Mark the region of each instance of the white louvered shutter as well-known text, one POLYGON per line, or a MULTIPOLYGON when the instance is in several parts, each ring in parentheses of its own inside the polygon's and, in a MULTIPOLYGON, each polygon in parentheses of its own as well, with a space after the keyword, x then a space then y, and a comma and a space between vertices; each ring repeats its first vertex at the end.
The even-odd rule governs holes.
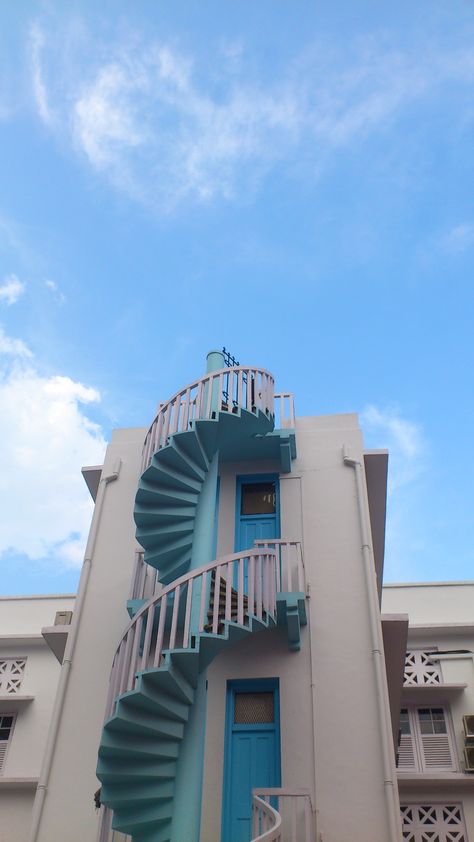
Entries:
POLYGON ((1 740, 0 743, 0 772, 2 769, 4 764, 8 742, 9 741, 5 741, 1 740))
POLYGON ((455 770, 454 754, 449 732, 446 714, 444 708, 418 708, 417 713, 419 741, 421 752, 423 770, 428 771, 438 769, 455 770))
POLYGON ((403 708, 400 714, 400 740, 398 752, 398 768, 403 771, 413 770, 417 770, 416 750, 413 733, 413 726, 411 722, 411 717, 407 708, 403 708))

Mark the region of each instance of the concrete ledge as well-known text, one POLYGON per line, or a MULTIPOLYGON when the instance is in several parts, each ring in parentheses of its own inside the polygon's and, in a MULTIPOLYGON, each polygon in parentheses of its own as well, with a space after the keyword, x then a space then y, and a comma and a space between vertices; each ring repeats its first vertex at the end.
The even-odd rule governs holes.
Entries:
POLYGON ((39 779, 40 778, 18 777, 0 777, 0 793, 2 790, 23 789, 36 789, 39 779))

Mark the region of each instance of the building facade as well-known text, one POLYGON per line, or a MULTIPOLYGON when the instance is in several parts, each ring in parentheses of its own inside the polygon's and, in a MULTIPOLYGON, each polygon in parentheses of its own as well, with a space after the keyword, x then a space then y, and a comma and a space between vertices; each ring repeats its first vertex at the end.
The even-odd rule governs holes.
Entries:
POLYGON ((103 465, 83 470, 96 505, 73 620, 67 638, 56 706, 32 812, 30 833, 7 842, 167 842, 401 842, 468 842, 474 842, 473 779, 460 760, 465 746, 458 725, 472 710, 474 680, 469 639, 470 584, 448 591, 454 599, 464 600, 458 636, 447 630, 446 598, 432 599, 429 587, 387 587, 381 610, 387 470, 387 452, 365 450, 356 414, 296 418, 292 394, 276 391, 272 375, 264 369, 239 365, 228 354, 210 352, 205 374, 161 404, 150 429, 115 430, 103 465), (407 651, 408 614, 414 622, 407 651))
POLYGON ((74 603, 74 595, 54 595, 26 597, 0 597, 0 842, 22 842, 28 838, 32 809, 47 741, 47 737, 55 700, 60 672, 60 667, 74 603))

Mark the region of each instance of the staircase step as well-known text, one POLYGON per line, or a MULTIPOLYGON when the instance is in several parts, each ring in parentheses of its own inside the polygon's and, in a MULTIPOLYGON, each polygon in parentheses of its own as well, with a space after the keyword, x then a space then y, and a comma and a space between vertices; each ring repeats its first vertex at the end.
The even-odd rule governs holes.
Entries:
POLYGON ((149 543, 154 539, 164 540, 176 538, 192 534, 194 529, 194 519, 190 520, 183 520, 178 522, 161 524, 153 523, 137 526, 136 533, 137 540, 142 544, 149 543))
POLYGON ((185 452, 193 462, 193 463, 206 472, 208 471, 210 460, 204 448, 196 431, 192 430, 178 433, 173 436, 173 443, 177 443, 182 452, 185 452))
POLYGON ((159 460, 163 464, 188 475, 202 483, 204 481, 208 468, 200 467, 183 447, 181 446, 179 436, 173 435, 168 446, 164 448, 160 451, 159 460))
POLYGON ((196 688, 199 671, 199 654, 197 651, 188 649, 175 649, 171 650, 164 650, 165 663, 171 666, 194 688, 196 688))
POLYGON ((97 777, 102 781, 122 783, 137 781, 154 781, 158 783, 163 780, 175 779, 177 766, 176 762, 163 760, 134 760, 130 759, 122 760, 100 757, 98 762, 97 771, 97 777))
POLYGON ((140 675, 135 688, 150 711, 154 711, 159 715, 165 715, 172 719, 183 722, 187 721, 189 714, 190 703, 181 701, 171 695, 160 690, 154 682, 147 680, 149 675, 145 672, 140 675))
POLYGON ((99 753, 99 757, 110 758, 115 758, 123 760, 136 758, 176 760, 178 756, 180 742, 167 739, 159 739, 146 736, 115 731, 109 731, 108 724, 104 727, 99 753))
MULTIPOLYGON (((158 544, 154 538, 143 537, 141 542, 145 549, 145 562, 156 567, 161 571, 171 566, 175 567, 181 561, 184 565, 190 558, 192 543, 192 535, 185 536, 158 544)), ((160 574, 160 581, 164 581, 163 580, 160 574)))
POLYGON ((186 491, 191 490, 199 493, 202 485, 202 481, 191 476, 183 471, 172 467, 164 462, 161 457, 162 450, 153 457, 151 464, 147 470, 146 475, 147 482, 158 484, 167 487, 175 488, 186 491))
MULTIPOLYGON (((147 682, 155 684, 158 688, 175 697, 179 700, 187 704, 192 704, 194 700, 194 687, 189 683, 176 665, 170 663, 165 666, 160 667, 146 672, 147 682)), ((145 675, 145 673, 141 673, 138 675, 145 675)))
POLYGON ((146 527, 153 524, 158 526, 184 522, 194 518, 196 510, 196 506, 185 506, 181 505, 177 506, 151 505, 146 506, 135 504, 135 520, 139 519, 141 527, 146 527))
POLYGON ((138 782, 130 778, 128 782, 124 783, 102 784, 101 799, 109 807, 115 810, 121 810, 131 807, 135 808, 159 803, 173 798, 174 794, 174 780, 162 781, 158 784, 154 781, 144 781, 138 782))
POLYGON ((130 808, 115 810, 113 814, 112 828, 118 830, 123 833, 129 834, 136 838, 137 834, 146 829, 163 825, 170 821, 172 817, 173 799, 158 804, 146 806, 139 808, 130 808))
POLYGON ((150 505, 158 505, 162 503, 165 507, 172 505, 181 506, 197 505, 198 496, 198 492, 190 490, 185 491, 180 489, 162 485, 158 483, 148 481, 145 473, 140 480, 140 484, 136 496, 136 504, 145 506, 150 505))
POLYGON ((120 699, 117 705, 117 713, 109 723, 109 730, 132 735, 147 735, 159 737, 163 739, 177 740, 181 740, 183 736, 184 724, 176 721, 161 717, 151 715, 146 711, 131 705, 128 699, 120 699))

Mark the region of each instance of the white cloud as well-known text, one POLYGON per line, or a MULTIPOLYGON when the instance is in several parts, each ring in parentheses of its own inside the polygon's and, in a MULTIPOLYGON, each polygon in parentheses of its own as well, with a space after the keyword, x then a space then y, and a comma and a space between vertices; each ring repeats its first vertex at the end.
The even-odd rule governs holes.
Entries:
POLYGON ((2 286, 0 286, 0 302, 4 302, 9 306, 17 302, 18 300, 23 294, 25 290, 25 285, 13 274, 6 277, 2 286))
POLYGON ((0 461, 2 468, 0 475, 0 496, 2 515, 0 522, 0 555, 25 555, 35 563, 47 558, 65 567, 79 567, 81 562, 92 513, 92 503, 80 472, 81 465, 101 464, 106 444, 100 427, 89 419, 84 411, 84 405, 99 401, 98 391, 64 376, 42 376, 30 361, 26 361, 20 347, 11 366, 0 363, 0 461))
POLYGON ((50 291, 54 298, 59 304, 63 304, 66 300, 65 296, 54 281, 48 279, 44 283, 45 287, 50 291))
POLYGON ((281 74, 264 83, 249 75, 254 63, 241 61, 245 46, 239 42, 218 44, 212 70, 204 69, 174 46, 149 41, 134 34, 125 42, 108 45, 83 36, 76 38, 76 51, 61 52, 58 35, 45 37, 37 24, 32 31, 32 86, 39 117, 69 139, 92 167, 115 186, 146 205, 168 209, 183 201, 207 202, 217 198, 231 199, 248 194, 277 162, 304 160, 314 175, 328 154, 383 130, 416 102, 433 102, 433 92, 444 85, 473 85, 473 57, 467 51, 439 51, 431 43, 415 50, 394 50, 384 35, 354 42, 343 51, 318 43, 285 67, 281 74))
POLYGON ((33 24, 30 28, 30 56, 33 94, 38 111, 41 118, 44 122, 48 124, 52 123, 53 119, 52 113, 49 105, 47 89, 43 78, 42 61, 42 55, 45 45, 45 38, 44 33, 38 24, 33 24))
POLYGON ((0 324, 0 356, 1 354, 24 359, 33 357, 30 350, 22 340, 10 337, 6 335, 2 326, 0 324))
POLYGON ((442 248, 446 251, 453 254, 458 254, 466 251, 474 246, 474 223, 463 223, 451 229, 442 239, 441 244, 442 248))
POLYGON ((389 451, 389 492, 391 493, 415 480, 423 470, 423 462, 426 451, 426 446, 420 426, 401 417, 399 412, 395 408, 381 409, 374 406, 367 406, 361 414, 360 419, 364 431, 374 447, 387 447, 389 451))

